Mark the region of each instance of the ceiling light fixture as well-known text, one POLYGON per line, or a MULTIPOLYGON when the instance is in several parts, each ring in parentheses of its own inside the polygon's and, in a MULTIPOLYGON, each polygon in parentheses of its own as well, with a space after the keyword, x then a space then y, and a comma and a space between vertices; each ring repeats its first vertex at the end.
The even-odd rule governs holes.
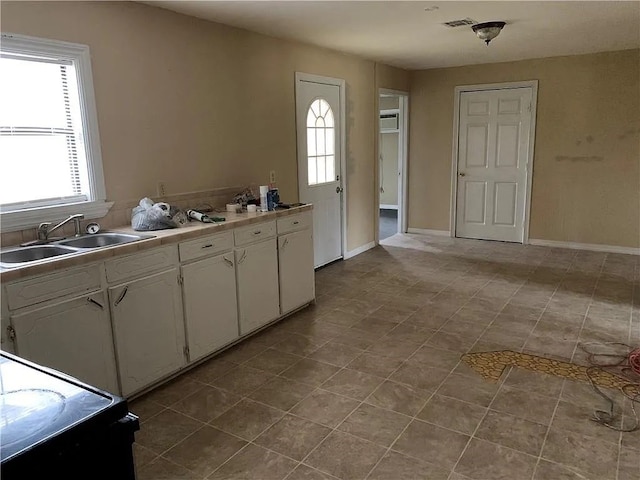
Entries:
POLYGON ((485 41, 486 45, 488 46, 491 40, 498 36, 498 35, 506 23, 502 21, 490 21, 492 22, 487 22, 475 24, 471 28, 481 40, 485 41))

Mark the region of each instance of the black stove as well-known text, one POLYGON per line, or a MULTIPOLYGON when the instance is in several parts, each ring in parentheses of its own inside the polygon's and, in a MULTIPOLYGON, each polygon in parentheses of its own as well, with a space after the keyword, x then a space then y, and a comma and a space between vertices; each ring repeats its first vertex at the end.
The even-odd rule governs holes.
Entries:
POLYGON ((67 479, 135 479, 132 451, 134 432, 139 429, 138 417, 129 413, 126 400, 83 383, 74 378, 0 351, 0 444, 1 476, 3 480, 35 478, 53 478, 59 475, 67 479))

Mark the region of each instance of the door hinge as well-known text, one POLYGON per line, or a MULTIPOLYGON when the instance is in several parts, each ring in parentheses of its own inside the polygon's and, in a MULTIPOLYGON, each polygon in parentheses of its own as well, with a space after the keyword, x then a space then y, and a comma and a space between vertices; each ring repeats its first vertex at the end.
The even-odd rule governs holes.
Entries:
POLYGON ((181 285, 183 285, 184 281, 183 276, 179 274, 178 277, 178 283, 181 285))
POLYGON ((532 104, 530 103, 529 102, 528 108, 528 112, 531 112, 532 108, 532 104))
POLYGON ((187 360, 189 359, 189 347, 185 345, 183 349, 183 351, 184 355, 187 360))
POLYGON ((7 332, 9 340, 13 341, 11 342, 15 341, 16 337, 16 333, 15 330, 12 325, 8 325, 10 326, 7 326, 7 332))

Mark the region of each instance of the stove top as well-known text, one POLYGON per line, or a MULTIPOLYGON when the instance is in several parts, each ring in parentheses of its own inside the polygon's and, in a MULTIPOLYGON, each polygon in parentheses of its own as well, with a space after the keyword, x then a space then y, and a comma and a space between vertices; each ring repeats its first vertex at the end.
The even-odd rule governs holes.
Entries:
POLYGON ((121 399, 86 385, 74 379, 15 357, 2 353, 0 357, 0 458, 3 463, 25 451, 65 432, 108 409, 121 399))

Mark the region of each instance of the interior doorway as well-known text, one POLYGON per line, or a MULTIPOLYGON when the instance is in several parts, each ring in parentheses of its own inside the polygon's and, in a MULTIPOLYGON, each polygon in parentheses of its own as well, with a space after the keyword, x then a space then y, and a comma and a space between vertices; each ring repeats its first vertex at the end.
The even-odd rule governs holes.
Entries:
POLYGON ((378 239, 383 240, 393 235, 406 232, 406 217, 405 208, 407 149, 407 118, 408 94, 404 92, 398 92, 380 89, 379 103, 378 176, 379 181, 378 196, 378 206, 379 218, 378 239))

